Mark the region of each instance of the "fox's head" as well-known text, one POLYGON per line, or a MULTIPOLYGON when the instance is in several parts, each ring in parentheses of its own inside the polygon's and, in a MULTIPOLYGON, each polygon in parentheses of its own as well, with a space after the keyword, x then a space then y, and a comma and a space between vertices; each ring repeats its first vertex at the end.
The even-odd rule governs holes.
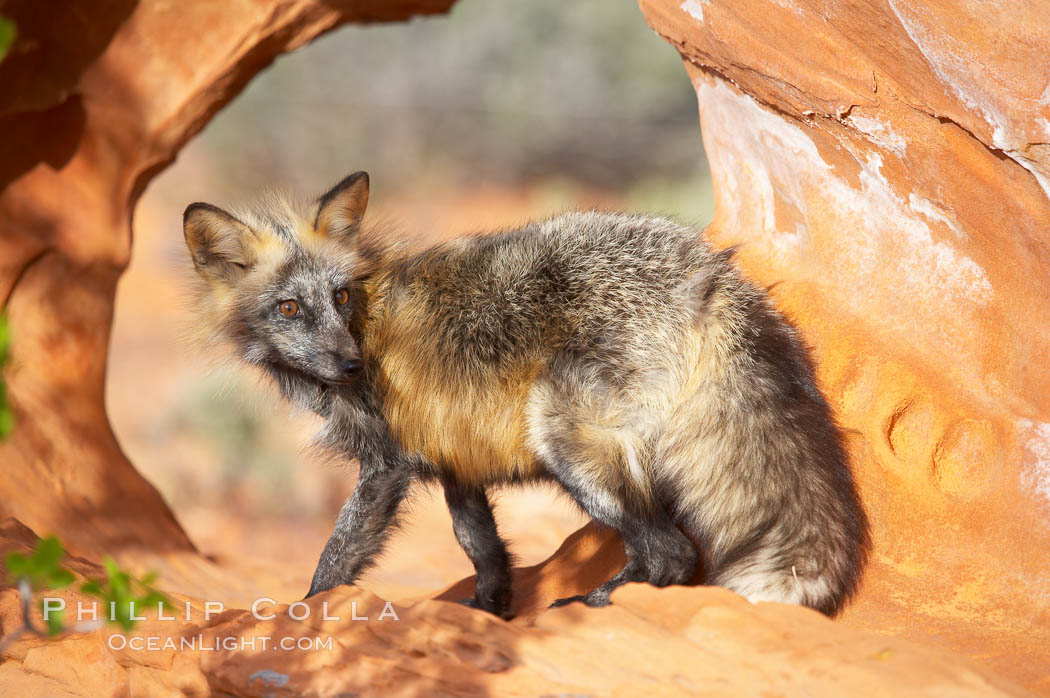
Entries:
POLYGON ((369 194, 369 179, 365 171, 351 174, 313 204, 298 203, 280 195, 271 195, 258 206, 235 215, 205 203, 192 203, 184 212, 184 234, 196 271, 204 283, 198 313, 207 336, 232 342, 243 360, 267 369, 281 377, 294 376, 331 387, 352 382, 362 368, 362 356, 349 328, 355 303, 354 283, 364 272, 365 265, 356 241, 369 194))

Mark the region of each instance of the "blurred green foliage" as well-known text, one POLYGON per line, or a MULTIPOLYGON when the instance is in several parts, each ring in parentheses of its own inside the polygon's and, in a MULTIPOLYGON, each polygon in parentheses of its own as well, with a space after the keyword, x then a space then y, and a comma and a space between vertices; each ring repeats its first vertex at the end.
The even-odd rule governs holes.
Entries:
POLYGON ((9 49, 17 35, 17 29, 15 23, 7 17, 0 15, 0 62, 5 58, 9 49))
MULTIPOLYGON (((66 552, 56 537, 52 536, 39 541, 36 549, 27 557, 18 553, 11 553, 5 559, 9 582, 16 585, 22 580, 28 584, 30 592, 63 588, 73 583, 74 575, 60 564, 66 552)), ((41 611, 45 618, 49 635, 60 633, 64 626, 62 612, 53 610, 44 615, 43 610, 43 600, 41 600, 41 611)))
MULTIPOLYGON (((149 606, 155 606, 160 602, 168 603, 166 597, 151 586, 157 576, 153 573, 148 574, 141 580, 134 580, 129 573, 122 571, 108 555, 103 562, 106 576, 102 581, 87 581, 81 587, 81 591, 104 602, 104 609, 110 609, 112 614, 106 619, 129 632, 137 622, 131 616, 149 606)), ((5 557, 8 582, 14 585, 24 582, 28 585, 30 593, 65 588, 74 582, 75 576, 61 564, 66 554, 62 545, 56 537, 50 536, 39 541, 35 549, 28 556, 13 552, 5 557)), ((66 629, 62 611, 51 609, 44 615, 42 598, 41 611, 45 618, 49 635, 55 635, 66 629)))
POLYGON ((28 556, 13 552, 5 557, 5 564, 9 577, 9 582, 14 583, 21 578, 28 581, 32 590, 57 589, 70 585, 74 580, 73 574, 60 565, 65 553, 64 548, 55 536, 40 540, 35 550, 28 556))
POLYGON ((156 578, 156 573, 150 572, 140 580, 136 580, 128 573, 119 569, 116 562, 108 555, 103 561, 106 577, 103 581, 88 581, 81 586, 81 591, 102 600, 105 608, 111 609, 112 613, 107 619, 127 631, 132 630, 137 622, 132 616, 143 609, 163 603, 169 603, 166 597, 151 587, 156 578))
POLYGON ((419 18, 405 24, 349 26, 279 60, 256 80, 205 132, 211 164, 219 169, 216 196, 236 195, 294 177, 296 190, 321 189, 353 169, 367 169, 384 191, 418 187, 487 185, 513 187, 555 178, 573 185, 624 193, 653 177, 684 179, 706 170, 700 138, 695 93, 677 52, 650 29, 634 2, 601 0, 459 0, 447 16, 419 18))
POLYGON ((7 362, 9 350, 9 330, 5 315, 0 315, 0 440, 11 433, 14 425, 14 419, 12 411, 6 401, 6 389, 2 374, 3 368, 7 362))

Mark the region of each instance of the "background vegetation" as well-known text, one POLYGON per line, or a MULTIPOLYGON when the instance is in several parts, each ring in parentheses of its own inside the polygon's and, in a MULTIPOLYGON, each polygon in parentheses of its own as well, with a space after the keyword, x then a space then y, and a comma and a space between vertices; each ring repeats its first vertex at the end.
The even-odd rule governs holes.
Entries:
POLYGON ((460 0, 448 17, 426 18, 403 24, 347 27, 279 61, 252 84, 205 133, 202 144, 211 152, 218 195, 233 195, 281 181, 320 190, 350 170, 366 169, 384 190, 488 186, 519 187, 541 183, 617 192, 639 206, 652 205, 695 219, 710 214, 700 181, 707 173, 697 132, 696 98, 676 52, 650 30, 634 2, 601 0, 460 0), (689 195, 657 195, 660 187, 689 195))

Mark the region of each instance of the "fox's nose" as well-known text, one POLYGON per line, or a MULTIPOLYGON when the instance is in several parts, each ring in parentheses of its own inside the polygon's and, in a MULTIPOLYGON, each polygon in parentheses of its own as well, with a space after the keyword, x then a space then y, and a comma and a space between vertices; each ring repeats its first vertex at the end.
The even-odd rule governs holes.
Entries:
POLYGON ((343 361, 341 365, 341 370, 343 375, 348 378, 352 378, 359 374, 364 365, 360 358, 350 358, 343 361))

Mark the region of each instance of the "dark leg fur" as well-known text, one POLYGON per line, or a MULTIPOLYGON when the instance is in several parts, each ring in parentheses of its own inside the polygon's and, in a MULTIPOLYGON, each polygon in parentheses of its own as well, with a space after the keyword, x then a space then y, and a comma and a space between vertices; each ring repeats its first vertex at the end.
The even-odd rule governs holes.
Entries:
POLYGON ((462 486, 447 480, 444 484, 446 502, 452 516, 454 532, 458 541, 472 562, 477 572, 474 601, 468 604, 504 618, 510 618, 511 592, 510 557, 504 543, 499 535, 490 504, 484 490, 462 486))
POLYGON ((341 509, 333 531, 320 557, 307 597, 343 584, 352 584, 382 550, 401 502, 407 492, 411 479, 405 472, 375 468, 367 468, 363 465, 355 491, 341 509))
POLYGON ((609 604, 611 591, 626 583, 646 581, 660 587, 675 584, 683 584, 691 578, 699 561, 699 556, 694 546, 673 524, 664 511, 657 506, 650 509, 623 499, 596 480, 583 481, 577 474, 563 468, 561 473, 554 471, 554 476, 587 513, 600 523, 615 528, 623 539, 627 561, 623 569, 611 579, 585 595, 558 600, 552 605, 559 606, 574 601, 582 601, 590 606, 601 607, 609 604))

